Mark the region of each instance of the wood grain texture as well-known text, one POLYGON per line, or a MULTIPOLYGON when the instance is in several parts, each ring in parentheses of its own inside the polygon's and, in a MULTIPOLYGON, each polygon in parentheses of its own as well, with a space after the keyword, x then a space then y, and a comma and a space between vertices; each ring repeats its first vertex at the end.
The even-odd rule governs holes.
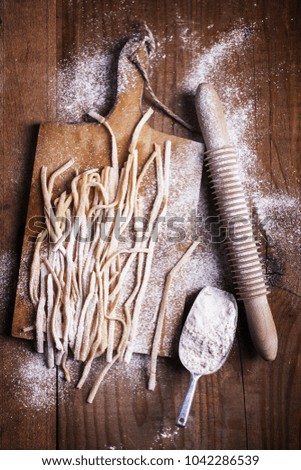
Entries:
MULTIPOLYGON (((276 274, 273 281, 274 287, 270 296, 270 302, 279 334, 279 352, 273 368, 254 359, 249 354, 243 355, 244 382, 246 394, 246 413, 248 424, 248 444, 250 448, 262 448, 295 449, 300 447, 300 383, 297 378, 300 374, 300 316, 298 312, 300 308, 300 254, 298 243, 287 243, 286 250, 282 250, 281 254, 275 252, 274 241, 270 239, 270 244, 267 248, 267 257, 272 260, 276 274)), ((300 162, 297 156, 300 151, 300 137, 297 132, 300 127, 301 110, 300 106, 301 94, 300 87, 297 82, 300 77, 300 35, 300 2, 285 2, 273 9, 273 2, 261 2, 256 18, 264 18, 264 27, 260 34, 260 41, 254 45, 254 72, 256 99, 256 133, 264 127, 270 131, 263 135, 257 150, 270 177, 271 188, 283 190, 285 194, 300 196, 300 162), (275 36, 277 30, 277 48, 270 38, 275 36)), ((295 216, 300 220, 300 212, 295 216)))
MULTIPOLYGON (((8 337, 11 324, 13 303, 38 127, 39 122, 55 119, 56 103, 49 89, 50 78, 54 82, 59 59, 69 60, 88 45, 102 46, 105 39, 113 52, 112 71, 121 44, 135 29, 135 23, 146 22, 161 45, 159 57, 153 62, 151 79, 155 92, 162 101, 195 125, 196 119, 192 96, 177 93, 193 61, 200 51, 183 42, 181 36, 186 27, 188 37, 201 37, 203 47, 211 46, 218 37, 218 32, 230 31, 233 25, 256 24, 256 35, 252 39, 252 53, 235 56, 231 62, 231 73, 236 73, 248 80, 248 94, 257 100, 249 131, 261 137, 256 140, 256 150, 262 167, 253 171, 266 174, 267 189, 276 188, 300 196, 301 160, 300 122, 301 114, 300 65, 300 2, 293 0, 278 2, 274 0, 249 1, 195 0, 126 2, 85 0, 30 0, 23 2, 2 0, 0 34, 3 68, 1 74, 4 92, 2 96, 3 110, 1 126, 1 158, 4 186, 1 197, 1 255, 10 252, 15 260, 5 267, 6 278, 1 287, 1 320, 0 447, 4 449, 28 448, 95 449, 115 448, 132 449, 265 449, 300 449, 300 377, 301 373, 300 350, 301 339, 300 310, 301 289, 300 246, 290 243, 280 256, 273 246, 267 247, 273 284, 270 300, 279 336, 279 352, 275 362, 268 364, 256 356, 249 337, 244 312, 240 309, 239 333, 230 358, 220 372, 200 380, 188 428, 177 430, 173 424, 188 381, 188 375, 175 361, 159 359, 159 385, 155 392, 146 391, 145 357, 138 357, 128 373, 119 366, 112 371, 92 406, 85 403, 89 383, 81 392, 65 385, 61 379, 53 383, 53 393, 60 397, 57 409, 27 410, 13 393, 24 354, 21 349, 31 347, 8 337), (6 367, 11 360, 15 370, 8 381, 6 367)), ((157 112, 151 125, 160 131, 191 138, 190 133, 157 112)), ((226 74, 220 77, 220 89, 228 82, 226 74)), ((75 380, 77 373, 75 365, 71 372, 75 380)), ((97 373, 98 362, 92 372, 97 373)))
MULTIPOLYGON (((14 301, 17 273, 25 219, 38 127, 40 122, 48 119, 52 115, 48 92, 49 81, 56 68, 56 58, 49 51, 55 51, 55 13, 50 2, 6 2, 1 2, 1 31, 3 50, 1 57, 3 62, 2 75, 2 117, 1 121, 3 154, 1 160, 3 167, 3 174, 1 218, 1 258, 3 262, 1 269, 5 276, 1 288, 1 334, 0 338, 1 372, 0 400, 1 404, 0 429, 0 447, 4 449, 31 449, 56 448, 56 406, 45 407, 37 411, 27 407, 23 395, 18 392, 18 383, 24 363, 25 354, 32 345, 19 344, 9 337, 14 301)), ((49 395, 56 402, 56 386, 55 375, 49 395)))

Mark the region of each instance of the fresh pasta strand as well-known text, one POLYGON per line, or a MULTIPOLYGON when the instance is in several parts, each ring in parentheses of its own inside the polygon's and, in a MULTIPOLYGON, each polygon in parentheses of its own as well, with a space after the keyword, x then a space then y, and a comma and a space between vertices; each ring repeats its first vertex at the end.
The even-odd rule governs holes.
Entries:
POLYGON ((148 390, 154 390, 156 385, 156 380, 157 358, 158 357, 161 344, 162 332, 166 310, 168 297, 170 286, 175 275, 182 267, 187 261, 200 242, 198 241, 192 243, 188 249, 183 255, 178 262, 167 275, 162 298, 159 311, 152 347, 151 355, 150 374, 148 386, 148 390))
MULTIPOLYGON (((156 167, 158 190, 148 223, 148 226, 146 232, 147 238, 142 244, 148 244, 149 252, 146 258, 143 276, 139 291, 137 295, 132 320, 132 326, 126 352, 124 358, 125 362, 130 362, 134 350, 136 333, 142 305, 151 271, 152 262, 156 241, 153 236, 155 220, 160 219, 164 216, 167 202, 167 197, 169 182, 169 174, 166 174, 167 179, 164 179, 161 151, 159 146, 155 145, 156 153, 156 167)), ((166 153, 165 151, 165 157, 169 158, 168 148, 166 153)))

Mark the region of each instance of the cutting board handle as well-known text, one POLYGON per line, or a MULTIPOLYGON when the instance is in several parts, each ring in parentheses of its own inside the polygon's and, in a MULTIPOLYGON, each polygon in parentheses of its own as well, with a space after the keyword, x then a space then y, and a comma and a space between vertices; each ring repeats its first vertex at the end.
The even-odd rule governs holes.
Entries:
POLYGON ((118 62, 117 85, 117 94, 114 107, 109 116, 110 121, 114 121, 117 117, 118 121, 122 120, 128 127, 131 123, 135 123, 142 117, 142 100, 144 88, 144 79, 141 73, 135 64, 136 58, 147 73, 149 65, 149 58, 154 47, 154 41, 150 32, 146 27, 140 34, 136 35, 129 39, 121 51, 118 62))

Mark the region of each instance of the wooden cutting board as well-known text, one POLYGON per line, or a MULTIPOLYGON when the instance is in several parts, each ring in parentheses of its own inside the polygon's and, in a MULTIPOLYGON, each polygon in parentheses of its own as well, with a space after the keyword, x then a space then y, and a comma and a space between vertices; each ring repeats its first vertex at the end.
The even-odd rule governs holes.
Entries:
MULTIPOLYGON (((42 229, 37 227, 41 221, 43 210, 40 183, 40 170, 43 165, 48 167, 48 175, 72 157, 76 163, 58 179, 57 191, 61 192, 67 188, 74 174, 74 167, 81 171, 90 168, 99 168, 111 164, 111 143, 107 130, 100 124, 87 123, 79 124, 45 123, 40 126, 36 156, 34 166, 22 253, 12 329, 12 335, 20 338, 33 339, 34 333, 29 328, 33 326, 35 321, 35 313, 29 297, 28 289, 30 268, 36 235, 42 229)), ((189 229, 188 219, 192 210, 197 208, 202 171, 203 144, 158 132, 146 124, 143 128, 138 142, 139 162, 140 168, 153 150, 154 143, 163 145, 167 140, 171 140, 171 160, 170 193, 167 214, 167 221, 174 217, 182 217, 187 221, 182 223, 182 227, 189 229)), ((149 58, 147 43, 136 37, 129 40, 121 51, 118 67, 118 83, 116 104, 107 119, 116 136, 120 167, 127 157, 132 134, 135 127, 142 116, 141 105, 144 85, 144 81, 139 71, 129 58, 139 45, 137 53, 140 61, 147 71, 149 58)), ((142 319, 137 336, 138 340, 134 352, 149 353, 154 331, 156 314, 159 308, 166 275, 176 263, 192 242, 188 233, 185 239, 178 239, 174 230, 165 230, 156 245, 153 263, 153 268, 146 297, 141 314, 142 319)), ((167 307, 167 315, 164 327, 161 356, 169 356, 173 354, 181 324, 187 288, 183 279, 175 279, 176 288, 172 289, 172 294, 167 307)))

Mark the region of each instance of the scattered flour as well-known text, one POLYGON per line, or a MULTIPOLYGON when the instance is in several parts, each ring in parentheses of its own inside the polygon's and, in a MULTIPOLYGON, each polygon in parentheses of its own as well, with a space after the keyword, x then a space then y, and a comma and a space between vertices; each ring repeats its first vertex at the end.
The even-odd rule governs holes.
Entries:
MULTIPOLYGON (((300 269, 301 232, 300 198, 295 197, 280 193, 268 196, 262 196, 256 200, 256 207, 259 219, 263 227, 263 234, 273 252, 278 258, 280 262, 287 261, 288 267, 298 273, 300 269)), ((298 276, 294 276, 294 279, 298 280, 298 276)), ((273 268, 271 273, 273 276, 273 268)))
POLYGON ((83 115, 92 109, 96 109, 100 110, 107 107, 112 98, 112 89, 110 77, 113 57, 110 53, 106 51, 107 46, 104 42, 103 49, 94 50, 91 48, 82 51, 76 58, 64 61, 60 64, 57 75, 56 82, 57 106, 57 117, 59 121, 66 122, 81 122, 83 115))
POLYGON ((55 407, 56 401, 56 369, 48 369, 45 365, 44 357, 28 349, 28 345, 25 346, 21 341, 14 348, 10 347, 10 351, 14 351, 13 355, 6 356, 3 362, 2 379, 10 395, 13 395, 15 406, 19 409, 26 409, 38 411, 41 410, 50 411, 55 407))
MULTIPOLYGON (((201 51, 200 55, 194 61, 192 65, 192 69, 185 79, 185 88, 189 90, 195 90, 200 82, 215 80, 218 73, 218 68, 226 62, 234 55, 241 51, 242 47, 245 47, 247 39, 249 38, 252 33, 252 29, 246 27, 232 30, 228 33, 221 34, 218 41, 213 44, 210 48, 201 51)), ((186 42, 188 37, 182 35, 182 39, 186 42)))
MULTIPOLYGON (((31 344, 22 342, 14 343, 9 349, 10 353, 13 349, 14 354, 6 353, 4 339, 1 346, 4 348, 2 356, 3 360, 2 375, 2 380, 8 395, 12 395, 16 408, 20 410, 53 412, 58 400, 61 403, 70 399, 71 395, 78 392, 74 389, 74 384, 78 381, 80 366, 76 361, 68 360, 68 368, 71 378, 71 383, 66 382, 62 371, 58 369, 58 388, 57 385, 57 372, 56 368, 48 369, 45 364, 45 360, 44 356, 31 349, 31 344)), ((131 362, 126 367, 121 363, 114 368, 111 375, 108 375, 106 382, 113 384, 119 384, 121 379, 125 386, 129 386, 128 392, 131 393, 136 389, 141 388, 141 384, 145 383, 145 371, 148 358, 143 355, 134 354, 131 362)), ((91 370, 91 375, 87 382, 86 390, 88 390, 99 373, 99 369, 103 366, 103 360, 100 358, 95 360, 91 370)))
POLYGON ((263 196, 258 200, 256 205, 260 220, 266 230, 269 242, 273 245, 280 241, 282 246, 284 244, 295 245, 297 240, 301 235, 300 201, 297 198, 283 194, 276 194, 271 196, 263 196), (285 231, 281 230, 285 224, 285 231))
POLYGON ((256 176, 254 173, 254 168, 257 163, 257 158, 254 148, 254 136, 252 135, 254 120, 254 110, 255 104, 254 99, 249 97, 248 93, 252 85, 252 77, 243 76, 241 72, 237 72, 237 74, 230 75, 229 70, 229 66, 233 65, 237 61, 237 57, 244 57, 251 52, 251 48, 252 42, 249 40, 254 37, 254 31, 253 26, 235 29, 227 33, 221 34, 218 41, 209 48, 201 51, 200 55, 194 59, 191 70, 185 79, 183 86, 186 91, 190 93, 195 94, 197 87, 201 82, 207 82, 212 84, 216 89, 221 99, 225 115, 232 144, 237 148, 239 160, 242 170, 242 179, 247 187, 252 187, 252 192, 258 185, 256 176), (221 82, 221 75, 227 73, 225 80, 221 82))
POLYGON ((180 433, 180 428, 176 427, 167 426, 160 429, 160 430, 153 440, 151 450, 153 447, 157 448, 159 443, 160 448, 165 448, 165 445, 168 441, 169 447, 171 442, 176 450, 177 446, 178 448, 176 441, 178 435, 179 437, 180 433))

